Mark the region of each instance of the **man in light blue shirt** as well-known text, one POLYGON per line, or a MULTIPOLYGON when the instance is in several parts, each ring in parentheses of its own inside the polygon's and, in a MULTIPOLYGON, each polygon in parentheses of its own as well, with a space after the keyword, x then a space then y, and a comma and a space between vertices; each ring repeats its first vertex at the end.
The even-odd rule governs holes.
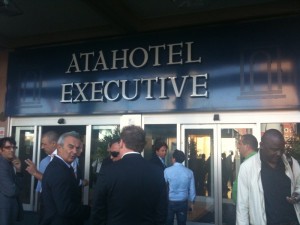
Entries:
POLYGON ((48 165, 53 158, 53 156, 57 154, 57 149, 56 151, 57 146, 58 134, 53 131, 49 131, 44 134, 43 135, 41 141, 41 147, 45 152, 48 155, 42 159, 39 166, 38 170, 36 166, 30 159, 26 159, 25 162, 28 166, 27 165, 26 171, 37 179, 38 181, 36 188, 36 192, 41 192, 41 181, 45 170, 48 165))
POLYGON ((169 192, 168 196, 169 200, 168 208, 167 225, 173 225, 174 221, 174 217, 176 213, 177 225, 186 225, 188 206, 188 202, 190 201, 192 205, 193 210, 193 205, 196 197, 194 176, 192 171, 184 166, 182 163, 185 159, 185 154, 181 151, 176 149, 172 156, 172 160, 173 166, 169 167, 164 170, 164 176, 169 188, 169 192))

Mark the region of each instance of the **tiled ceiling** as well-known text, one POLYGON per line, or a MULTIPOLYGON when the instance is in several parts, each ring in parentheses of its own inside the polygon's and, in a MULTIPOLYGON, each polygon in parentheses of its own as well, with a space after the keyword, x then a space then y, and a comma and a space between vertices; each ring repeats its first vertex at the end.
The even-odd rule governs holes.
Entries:
POLYGON ((86 39, 107 37, 125 35, 167 29, 179 28, 189 26, 201 26, 206 24, 229 23, 252 20, 292 15, 296 15, 300 13, 300 0, 197 0, 0 0, 0 49, 10 49, 21 47, 64 42, 86 39))

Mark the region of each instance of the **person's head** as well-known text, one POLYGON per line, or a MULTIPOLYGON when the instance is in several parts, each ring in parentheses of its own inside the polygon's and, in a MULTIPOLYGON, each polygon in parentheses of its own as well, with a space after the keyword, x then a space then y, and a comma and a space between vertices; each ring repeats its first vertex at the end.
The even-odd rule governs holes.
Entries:
POLYGON ((48 131, 42 135, 41 143, 41 147, 45 152, 46 154, 50 155, 54 152, 57 147, 58 135, 56 132, 52 131, 48 131))
POLYGON ((181 163, 185 161, 186 158, 184 153, 181 151, 177 149, 175 150, 174 151, 172 157, 173 163, 178 162, 176 163, 181 163))
POLYGON ((110 154, 112 161, 116 161, 120 159, 121 158, 120 155, 120 138, 115 138, 111 140, 108 145, 108 150, 110 153, 110 154))
POLYGON ((120 134, 120 150, 121 158, 124 154, 125 153, 131 151, 133 151, 141 153, 143 150, 146 143, 146 136, 144 131, 141 127, 133 125, 130 125, 123 128, 120 134))
POLYGON ((283 136, 281 132, 275 129, 269 129, 263 134, 260 145, 260 152, 262 160, 270 164, 275 165, 276 165, 279 160, 282 156, 284 152, 285 148, 285 141, 283 136))
POLYGON ((77 132, 73 131, 62 134, 59 138, 57 144, 58 155, 67 163, 70 164, 74 161, 77 156, 78 152, 81 151, 82 146, 82 142, 81 141, 80 136, 77 132))
POLYGON ((224 153, 221 153, 221 158, 224 159, 226 158, 226 153, 222 152, 224 153))
POLYGON ((251 134, 246 134, 242 136, 241 137, 238 143, 238 148, 241 156, 245 158, 246 157, 251 153, 255 151, 257 151, 258 146, 258 142, 255 136, 251 134))
POLYGON ((10 137, 5 137, 0 139, 0 152, 2 157, 9 161, 11 161, 16 157, 15 154, 15 150, 17 149, 16 144, 16 142, 14 138, 10 137))
POLYGON ((154 151, 157 156, 164 159, 167 153, 168 147, 168 145, 161 139, 156 139, 154 143, 153 148, 154 151))
POLYGON ((76 154, 77 157, 80 157, 83 151, 83 144, 81 141, 81 145, 80 150, 77 151, 76 154))

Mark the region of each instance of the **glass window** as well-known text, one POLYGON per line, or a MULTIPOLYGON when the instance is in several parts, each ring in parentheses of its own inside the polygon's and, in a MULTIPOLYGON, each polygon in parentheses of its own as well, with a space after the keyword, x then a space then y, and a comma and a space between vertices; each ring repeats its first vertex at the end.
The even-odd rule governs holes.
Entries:
POLYGON ((272 129, 276 129, 280 131, 281 131, 285 139, 286 144, 286 148, 285 151, 287 155, 287 156, 291 156, 295 158, 299 163, 300 161, 300 123, 265 123, 261 124, 261 134, 262 134, 267 130, 272 129))
POLYGON ((108 157, 108 150, 107 152, 109 142, 115 137, 118 136, 119 138, 119 133, 120 133, 118 125, 103 125, 99 126, 92 126, 91 143, 90 163, 89 194, 89 202, 90 204, 93 198, 93 188, 96 183, 97 177, 101 168, 101 166, 102 162, 105 157, 108 157))
POLYGON ((209 223, 215 223, 214 201, 215 197, 214 190, 214 162, 213 158, 214 152, 214 128, 196 128, 198 127, 191 128, 187 125, 184 131, 184 143, 186 156, 187 158, 186 163, 187 167, 193 171, 195 182, 196 193, 197 197, 194 206, 194 210, 188 214, 188 221, 192 222, 196 224, 209 223))
MULTIPOLYGON (((12 137, 16 137, 15 138, 18 148, 16 151, 16 155, 18 156, 21 161, 22 165, 22 170, 25 171, 26 166, 27 166, 24 160, 29 159, 33 161, 33 157, 34 153, 33 151, 34 145, 34 127, 13 127, 12 137)), ((33 200, 33 196, 31 195, 33 188, 32 177, 29 173, 25 172, 24 172, 23 187, 21 194, 21 200, 24 205, 24 209, 32 209, 33 200)))
POLYGON ((171 165, 171 161, 172 151, 176 149, 177 145, 177 141, 176 137, 177 135, 176 128, 176 124, 164 125, 156 124, 154 125, 146 125, 145 124, 144 129, 146 133, 146 145, 144 151, 144 158, 148 160, 151 159, 151 158, 154 153, 152 149, 152 146, 157 138, 159 138, 163 140, 167 143, 168 147, 168 151, 166 157, 166 165, 169 166, 171 165))
POLYGON ((239 141, 242 135, 247 134, 252 134, 253 130, 250 128, 225 128, 221 130, 221 169, 222 179, 221 183, 222 185, 222 203, 223 219, 222 217, 223 224, 229 224, 227 225, 235 224, 236 213, 235 209, 235 205, 232 199, 233 182, 237 178, 239 166, 241 162, 238 146, 239 141))

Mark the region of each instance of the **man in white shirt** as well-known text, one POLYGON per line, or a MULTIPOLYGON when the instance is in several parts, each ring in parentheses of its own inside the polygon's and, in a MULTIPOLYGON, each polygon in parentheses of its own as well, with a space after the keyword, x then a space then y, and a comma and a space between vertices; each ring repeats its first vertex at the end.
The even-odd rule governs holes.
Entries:
POLYGON ((296 181, 300 174, 300 168, 298 163, 293 163, 292 169, 284 154, 285 142, 283 135, 278 130, 270 129, 265 132, 260 143, 260 151, 243 163, 241 164, 238 177, 237 208, 237 225, 249 225, 247 224, 262 225, 284 224, 291 225, 298 225, 300 220, 300 208, 299 204, 289 204, 287 197, 291 196, 296 187, 296 181))

